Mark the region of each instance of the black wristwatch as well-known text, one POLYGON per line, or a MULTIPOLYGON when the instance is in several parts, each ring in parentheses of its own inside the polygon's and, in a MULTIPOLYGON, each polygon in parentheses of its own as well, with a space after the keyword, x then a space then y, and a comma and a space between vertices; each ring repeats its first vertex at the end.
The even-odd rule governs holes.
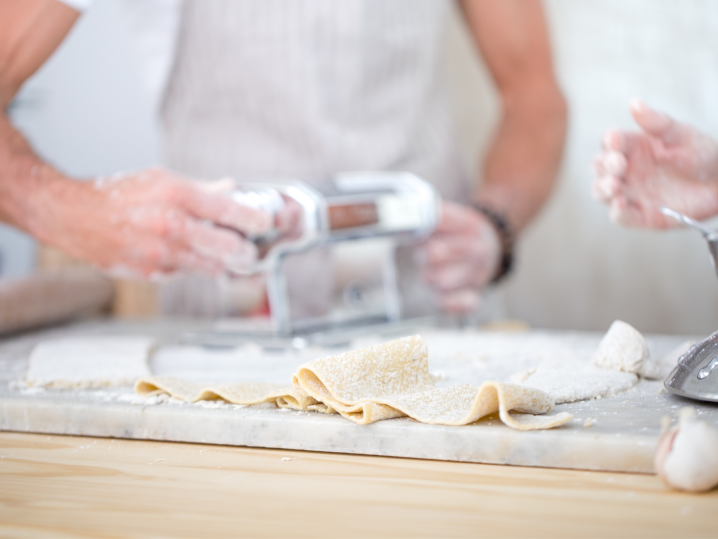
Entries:
POLYGON ((490 282, 492 284, 496 284, 503 280, 513 269, 514 261, 513 249, 515 238, 514 234, 506 216, 483 204, 473 204, 473 208, 482 214, 491 222, 498 234, 500 241, 502 251, 499 269, 490 282))

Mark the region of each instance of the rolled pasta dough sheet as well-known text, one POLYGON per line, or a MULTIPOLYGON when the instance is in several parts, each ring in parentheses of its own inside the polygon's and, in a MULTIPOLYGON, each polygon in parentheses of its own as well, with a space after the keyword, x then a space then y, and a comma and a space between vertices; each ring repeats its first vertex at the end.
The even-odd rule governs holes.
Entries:
POLYGON ((155 339, 145 336, 89 336, 66 338, 44 341, 37 345, 31 353, 26 381, 28 385, 62 388, 84 388, 133 385, 138 378, 150 375, 148 358, 155 339))
POLYGON ((220 398, 236 404, 254 404, 272 401, 279 406, 302 410, 313 410, 329 413, 338 413, 357 424, 367 424, 380 420, 408 416, 423 423, 449 425, 465 425, 497 412, 506 425, 519 430, 530 430, 552 428, 566 423, 572 416, 568 413, 546 416, 532 414, 544 414, 553 408, 551 396, 538 389, 496 382, 486 382, 479 387, 460 385, 444 388, 435 388, 428 367, 427 346, 423 338, 417 335, 341 354, 311 361, 300 367, 292 377, 292 385, 285 388, 271 384, 231 384, 207 386, 173 378, 149 377, 139 380, 135 387, 140 395, 161 391, 191 402, 208 398, 220 398))

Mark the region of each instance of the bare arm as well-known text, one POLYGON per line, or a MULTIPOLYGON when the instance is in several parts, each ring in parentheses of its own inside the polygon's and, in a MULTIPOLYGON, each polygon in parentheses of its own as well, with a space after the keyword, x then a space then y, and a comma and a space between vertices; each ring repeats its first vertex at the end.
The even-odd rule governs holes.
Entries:
POLYGON ((260 233, 271 226, 271 218, 263 212, 242 206, 200 185, 161 169, 155 168, 106 180, 80 181, 70 178, 41 160, 21 134, 11 124, 5 110, 22 84, 54 51, 78 18, 78 12, 55 0, 0 0, 0 188, 0 220, 27 232, 43 242, 103 268, 144 275, 181 271, 212 273, 221 272, 227 263, 238 266, 251 264, 257 255, 255 245, 225 227, 248 233, 260 233))
POLYGON ((77 20, 79 15, 77 11, 55 0, 1 0, 0 5, 0 104, 4 110, 25 80, 35 72, 57 48, 77 20))
MULTIPOLYGON (((554 78, 548 36, 540 0, 462 0, 462 7, 467 23, 495 81, 500 94, 502 109, 501 121, 485 162, 482 181, 473 197, 476 202, 502 215, 514 232, 520 231, 540 209, 551 193, 562 151, 566 126, 566 105, 554 78)), ((506 270, 510 259, 505 249, 506 237, 499 234, 500 227, 485 214, 468 206, 444 202, 442 220, 436 232, 425 245, 426 257, 425 274, 427 281, 437 290, 440 305, 448 312, 461 313, 471 312, 479 306, 482 290, 506 270)))
POLYGON ((567 107, 554 77, 549 39, 542 6, 539 0, 462 0, 462 9, 468 25, 498 88, 502 106, 502 114, 498 129, 485 161, 482 184, 475 195, 476 199, 506 214, 515 231, 523 228, 540 209, 551 193, 562 152, 566 130, 567 107))
POLYGON ((40 185, 53 185, 64 180, 60 173, 40 160, 20 133, 11 124, 5 111, 25 80, 33 74, 55 50, 73 26, 79 15, 75 10, 54 0, 3 0, 0 5, 0 219, 32 234, 36 218, 30 203, 37 195, 40 185))

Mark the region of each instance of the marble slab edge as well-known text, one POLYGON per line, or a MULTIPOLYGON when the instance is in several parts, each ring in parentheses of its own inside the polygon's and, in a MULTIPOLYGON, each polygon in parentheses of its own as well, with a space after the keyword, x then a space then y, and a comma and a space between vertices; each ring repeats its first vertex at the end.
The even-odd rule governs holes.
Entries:
POLYGON ((358 425, 338 416, 328 416, 313 412, 280 411, 273 408, 249 407, 236 410, 205 409, 200 407, 146 406, 112 403, 92 404, 51 399, 0 398, 0 430, 9 431, 195 443, 385 456, 451 461, 618 472, 653 473, 653 457, 656 447, 655 436, 617 436, 565 427, 543 431, 522 432, 510 429, 495 419, 482 420, 472 425, 457 427, 426 425, 407 418, 382 421, 369 425, 358 425))

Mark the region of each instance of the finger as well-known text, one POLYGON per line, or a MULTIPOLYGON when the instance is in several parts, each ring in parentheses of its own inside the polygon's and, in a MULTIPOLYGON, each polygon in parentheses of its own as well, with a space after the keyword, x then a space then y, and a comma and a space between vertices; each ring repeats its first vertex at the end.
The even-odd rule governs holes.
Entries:
POLYGON ((612 199, 609 208, 609 216, 612 222, 618 225, 630 227, 641 226, 642 220, 641 214, 635 209, 637 208, 631 206, 627 198, 623 195, 618 195, 612 199))
POLYGON ((625 133, 623 131, 616 129, 608 129, 604 134, 602 141, 602 149, 607 152, 612 151, 620 152, 624 151, 624 137, 625 133))
POLYGON ((605 204, 609 202, 611 197, 608 195, 602 185, 601 179, 599 178, 592 183, 591 190, 592 197, 597 201, 605 204))
POLYGON ((630 198, 626 198, 624 214, 625 214, 624 220, 625 226, 648 228, 663 228, 662 222, 665 222, 665 216, 658 212, 657 208, 653 208, 643 205, 640 201, 634 202, 630 198), (656 214, 660 217, 655 218, 656 214))
POLYGON ((187 248, 183 241, 149 237, 133 246, 126 259, 129 265, 135 268, 147 277, 154 275, 175 273, 179 271, 186 273, 199 273, 215 275, 223 270, 223 264, 216 260, 194 253, 187 248))
POLYGON ((430 265, 438 265, 447 263, 468 261, 481 262, 486 259, 486 255, 484 247, 473 237, 468 237, 464 235, 444 234, 433 235, 423 246, 426 263, 430 265))
POLYGON ((179 197, 180 202, 187 211, 196 218, 203 219, 235 229, 249 235, 256 236, 264 234, 273 227, 273 217, 260 210, 239 204, 231 199, 217 194, 207 192, 190 183, 185 183, 180 189, 179 197))
POLYGON ((154 273, 171 274, 181 273, 182 274, 192 274, 219 275, 224 269, 224 265, 218 260, 201 255, 179 245, 172 245, 166 252, 166 254, 161 263, 154 273))
POLYGON ((651 108, 642 101, 636 99, 631 102, 630 109, 632 115, 637 124, 647 133, 662 140, 666 144, 670 145, 678 143, 683 139, 683 126, 675 121, 667 115, 651 108))
POLYGON ((600 153, 594 157, 591 168, 595 179, 597 179, 603 176, 607 175, 603 161, 605 153, 600 153))
POLYGON ((627 168, 627 160, 625 156, 622 152, 614 151, 608 151, 603 158, 603 167, 610 176, 622 177, 625 173, 627 168))
MULTIPOLYGON (((139 268, 144 272, 151 271, 149 272, 168 270, 172 268, 171 258, 168 252, 173 248, 169 246, 169 242, 150 237, 151 238, 144 238, 140 241, 132 245, 128 252, 127 261, 139 268)), ((181 248, 180 245, 175 248, 181 248)))
POLYGON ((614 176, 604 176, 595 180, 593 184, 592 194, 596 200, 603 203, 607 203, 622 192, 622 185, 620 179, 614 176))
POLYGON ((284 197, 285 204, 281 211, 276 215, 276 225, 279 231, 283 236, 296 237, 301 233, 302 217, 302 207, 297 201, 290 197, 284 197))
POLYGON ((225 177, 218 180, 205 182, 200 183, 196 184, 199 188, 208 193, 217 194, 223 194, 227 193, 231 191, 236 188, 236 183, 233 179, 228 177, 225 177))
POLYGON ((445 312, 453 314, 464 314, 476 311, 480 304, 480 294, 477 290, 468 288, 440 295, 439 302, 441 307, 445 312))
POLYGON ((612 199, 609 206, 609 217, 612 222, 617 225, 628 224, 624 222, 625 218, 623 208, 621 202, 617 199, 612 199))
POLYGON ((491 270, 483 266, 478 266, 468 263, 455 263, 428 268, 425 274, 426 279, 432 287, 442 292, 446 292, 464 288, 478 286, 486 284, 489 280, 491 276, 491 270))
POLYGON ((602 142, 602 147, 604 151, 604 155, 609 152, 619 152, 623 154, 630 163, 632 154, 644 143, 647 137, 644 133, 612 129, 605 132, 602 142))
POLYGON ((622 153, 630 165, 633 156, 636 152, 645 147, 646 143, 649 139, 646 134, 640 132, 630 131, 614 131, 612 132, 607 132, 603 142, 604 154, 613 151, 622 153))
POLYGON ((224 270, 224 265, 221 261, 203 256, 188 250, 180 250, 174 256, 174 269, 186 273, 203 274, 213 276, 221 274, 224 270))
POLYGON ((150 277, 154 275, 174 273, 176 270, 176 264, 171 253, 172 250, 179 251, 183 247, 180 245, 172 245, 171 242, 165 241, 156 238, 146 237, 141 240, 134 243, 123 258, 123 263, 145 277, 150 277))
POLYGON ((237 267, 247 267, 253 264, 257 258, 257 250, 255 245, 242 237, 239 233, 229 230, 216 227, 210 222, 198 220, 188 216, 181 211, 152 208, 137 208, 132 214, 130 221, 140 231, 149 233, 160 241, 166 241, 183 248, 189 248, 199 255, 213 260, 213 264, 219 262, 237 267))
POLYGON ((230 230, 218 228, 206 222, 200 222, 193 219, 187 219, 184 228, 184 240, 194 253, 219 263, 231 265, 235 267, 250 267, 258 258, 257 248, 255 244, 243 238, 238 234, 230 230))
POLYGON ((176 276, 184 274, 199 274, 211 276, 216 276, 220 274, 224 271, 224 266, 221 264, 188 251, 184 250, 180 250, 170 255, 163 262, 161 266, 147 264, 140 266, 140 270, 143 275, 156 281, 168 277, 176 276))

